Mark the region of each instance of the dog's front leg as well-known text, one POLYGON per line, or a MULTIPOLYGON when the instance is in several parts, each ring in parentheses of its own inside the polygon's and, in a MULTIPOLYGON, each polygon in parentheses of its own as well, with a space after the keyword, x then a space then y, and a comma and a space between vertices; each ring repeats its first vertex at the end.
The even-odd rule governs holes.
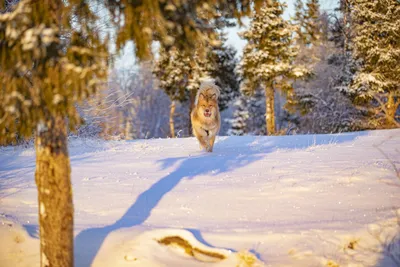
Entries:
POLYGON ((207 137, 199 136, 198 138, 200 145, 203 149, 206 149, 206 151, 209 151, 209 146, 208 142, 207 137))
POLYGON ((209 148, 207 150, 208 152, 212 152, 213 150, 213 148, 216 136, 214 135, 215 136, 211 136, 209 139, 209 148))
POLYGON ((201 149, 205 149, 208 150, 209 144, 208 146, 207 137, 203 136, 196 128, 193 128, 193 132, 196 137, 198 140, 200 144, 201 149))

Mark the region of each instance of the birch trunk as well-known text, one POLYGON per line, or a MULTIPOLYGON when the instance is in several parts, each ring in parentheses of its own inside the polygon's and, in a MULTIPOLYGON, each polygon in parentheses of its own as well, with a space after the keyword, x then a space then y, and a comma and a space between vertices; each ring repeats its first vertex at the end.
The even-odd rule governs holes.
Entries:
POLYGON ((62 117, 50 118, 45 122, 38 126, 35 140, 36 156, 36 167, 35 178, 38 191, 39 214, 40 234, 40 250, 41 266, 60 267, 73 266, 73 213, 72 190, 70 178, 70 164, 67 146, 67 132, 65 119, 62 117))

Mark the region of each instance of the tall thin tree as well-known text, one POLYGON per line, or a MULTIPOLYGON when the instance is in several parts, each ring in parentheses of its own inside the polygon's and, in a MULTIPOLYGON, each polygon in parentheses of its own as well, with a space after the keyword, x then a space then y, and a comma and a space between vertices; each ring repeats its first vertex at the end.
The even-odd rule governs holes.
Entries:
POLYGON ((244 79, 243 84, 243 90, 252 92, 258 88, 262 88, 265 90, 266 102, 266 130, 268 135, 275 135, 275 115, 274 108, 275 90, 281 90, 287 93, 291 97, 293 79, 300 78, 306 76, 309 72, 305 67, 295 65, 294 61, 298 52, 293 43, 292 35, 295 29, 291 24, 283 19, 282 16, 284 9, 284 5, 275 0, 260 9, 260 11, 254 14, 249 29, 240 35, 248 42, 243 51, 243 57, 240 66, 240 71, 244 79))

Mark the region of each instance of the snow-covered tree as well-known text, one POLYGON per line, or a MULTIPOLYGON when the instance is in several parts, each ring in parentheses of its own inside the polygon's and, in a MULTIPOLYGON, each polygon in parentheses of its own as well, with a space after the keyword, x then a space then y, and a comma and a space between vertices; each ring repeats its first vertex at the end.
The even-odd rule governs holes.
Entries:
POLYGON ((189 111, 191 111, 195 95, 200 85, 202 79, 206 78, 210 74, 206 69, 210 69, 208 60, 200 57, 205 54, 192 53, 181 51, 174 47, 169 50, 167 50, 161 47, 159 53, 159 57, 154 67, 153 72, 159 81, 159 87, 164 90, 171 100, 170 113, 170 133, 171 137, 175 137, 175 132, 174 119, 177 102, 183 102, 189 100, 189 111))
POLYGON ((238 97, 233 104, 234 108, 233 117, 230 119, 226 119, 226 121, 230 124, 230 128, 227 132, 228 135, 235 135, 239 136, 244 135, 248 133, 247 124, 246 122, 250 115, 247 109, 247 105, 246 100, 244 96, 240 97, 238 97))
POLYGON ((305 17, 305 27, 306 35, 308 39, 306 43, 308 44, 317 45, 320 43, 322 36, 322 30, 320 20, 321 12, 320 14, 320 9, 319 0, 308 0, 306 4, 307 7, 305 17))
POLYGON ((174 122, 175 110, 177 102, 184 102, 189 100, 189 117, 193 105, 194 97, 199 87, 202 80, 209 78, 214 79, 216 83, 221 89, 221 95, 219 100, 220 110, 224 110, 230 101, 238 95, 239 89, 237 73, 235 71, 237 61, 235 58, 236 51, 231 47, 222 44, 217 46, 211 47, 207 50, 207 53, 192 53, 180 51, 176 48, 168 50, 161 48, 158 59, 156 63, 153 71, 155 75, 160 81, 159 85, 167 94, 171 98, 170 117, 170 128, 171 136, 175 138, 174 122))
POLYGON ((248 134, 257 135, 265 135, 265 96, 262 90, 256 90, 253 95, 249 96, 243 94, 238 97, 234 103, 233 108, 234 106, 233 118, 226 120, 230 123, 230 128, 227 133, 229 135, 244 135, 248 134))
POLYGON ((352 48, 352 39, 353 31, 351 27, 350 6, 349 0, 341 0, 337 9, 340 15, 333 15, 333 21, 330 25, 329 29, 330 35, 329 41, 331 41, 337 49, 328 56, 328 63, 335 69, 330 82, 334 89, 339 91, 353 101, 355 100, 356 96, 351 93, 350 86, 353 82, 354 76, 359 67, 360 62, 353 57, 352 48))
POLYGON ((191 64, 190 57, 179 51, 175 48, 171 49, 168 51, 161 47, 159 53, 159 57, 154 67, 153 72, 159 81, 159 87, 168 95, 171 100, 169 125, 170 123, 170 136, 175 138, 175 131, 174 120, 176 105, 176 101, 181 102, 187 100, 188 94, 187 88, 190 75, 192 70, 190 66, 191 64))
POLYGON ((239 86, 239 78, 236 69, 238 62, 239 61, 235 58, 236 54, 236 50, 231 46, 226 46, 226 39, 222 36, 222 40, 223 42, 221 46, 214 47, 209 55, 210 67, 209 71, 210 75, 215 81, 215 82, 221 89, 221 94, 219 98, 219 107, 221 111, 225 110, 233 99, 240 95, 239 86))
POLYGON ((204 49, 217 43, 220 35, 214 30, 224 25, 230 24, 230 19, 235 18, 239 18, 245 15, 249 15, 253 6, 256 10, 264 1, 260 0, 245 1, 239 0, 185 0, 181 1, 171 0, 150 0, 142 1, 120 0, 121 1, 107 0, 107 4, 117 27, 117 49, 121 48, 129 41, 134 41, 135 45, 136 55, 141 59, 149 59, 151 55, 151 42, 156 39, 167 50, 174 47, 181 51, 189 52, 198 49, 204 49), (123 17, 123 24, 121 20, 123 17))
POLYGON ((305 32, 305 27, 306 29, 305 22, 305 11, 304 7, 303 0, 296 0, 294 7, 295 9, 295 13, 293 17, 291 19, 297 27, 296 26, 295 33, 296 33, 295 38, 296 44, 300 46, 304 46, 306 44, 307 40, 305 32))
POLYGON ((321 17, 319 1, 317 0, 308 0, 306 3, 306 8, 305 8, 302 0, 296 0, 295 5, 295 14, 292 18, 292 20, 297 27, 295 31, 296 32, 295 41, 296 39, 296 44, 302 47, 318 46, 320 43, 323 36, 323 29, 321 23, 321 17))
POLYGON ((350 1, 352 6, 351 13, 352 23, 354 28, 353 51, 355 58, 361 60, 361 66, 356 74, 351 87, 349 87, 349 93, 355 95, 358 100, 375 102, 376 108, 376 114, 380 116, 386 126, 396 125, 396 113, 400 104, 400 86, 399 82, 400 72, 399 64, 400 60, 400 41, 399 43, 400 29, 399 25, 400 17, 400 3, 395 0, 382 0, 378 1, 358 0, 350 1))
POLYGON ((76 104, 96 91, 102 79, 106 77, 107 63, 107 45, 92 28, 96 18, 89 7, 88 1, 73 0, 69 1, 48 0, 44 1, 22 0, 7 13, 0 14, 0 138, 13 137, 17 134, 28 137, 35 133, 36 165, 35 178, 38 190, 40 234, 41 266, 73 266, 73 212, 72 191, 70 179, 70 164, 67 145, 67 124, 71 128, 80 123, 81 119, 76 109, 76 104), (72 27, 72 18, 81 22, 79 27, 72 27))
POLYGON ((243 57, 240 64, 240 72, 244 79, 242 87, 246 91, 253 92, 259 88, 265 89, 266 103, 266 120, 267 134, 272 135, 276 132, 275 123, 274 100, 275 90, 281 90, 289 95, 292 90, 292 83, 294 79, 306 76, 310 72, 304 67, 299 65, 295 65, 294 62, 298 52, 296 48, 293 44, 292 35, 295 28, 281 17, 285 6, 274 0, 262 7, 259 12, 253 15, 252 21, 249 29, 240 35, 248 42, 243 51, 243 57))
MULTIPOLYGON (((290 121, 296 125, 295 131, 298 133, 332 133, 353 131, 365 129, 366 125, 365 119, 361 111, 354 106, 349 98, 344 95, 336 88, 334 83, 331 83, 333 77, 342 71, 342 65, 338 65, 330 64, 330 58, 319 61, 314 68, 314 74, 312 78, 304 82, 297 82, 295 89, 295 95, 298 113, 296 117, 293 114, 290 121)), ((333 47, 329 47, 327 53, 337 52, 337 48, 333 47)))

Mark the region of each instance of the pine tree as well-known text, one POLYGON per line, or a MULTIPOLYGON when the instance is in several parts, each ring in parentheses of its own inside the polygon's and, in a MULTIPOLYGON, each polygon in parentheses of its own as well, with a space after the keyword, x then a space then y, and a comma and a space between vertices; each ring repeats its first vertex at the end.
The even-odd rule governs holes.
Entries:
POLYGON ((353 31, 351 27, 350 6, 349 0, 341 0, 339 7, 336 11, 340 12, 340 16, 334 16, 334 21, 330 27, 330 36, 329 41, 333 42, 338 51, 329 55, 328 62, 332 67, 336 69, 335 73, 332 78, 331 84, 334 86, 332 87, 345 95, 353 101, 357 98, 350 88, 355 74, 359 68, 360 62, 353 57, 351 46, 352 48, 353 31))
POLYGON ((228 135, 244 135, 248 134, 257 135, 265 135, 265 96, 262 90, 256 90, 252 96, 249 96, 242 94, 238 97, 233 106, 234 106, 233 118, 226 120, 230 123, 230 128, 228 131, 228 135))
POLYGON ((363 101, 372 101, 372 104, 376 106, 376 113, 383 116, 386 126, 396 125, 396 113, 400 104, 400 88, 399 84, 400 70, 398 66, 400 61, 400 44, 399 40, 400 30, 399 24, 400 18, 400 3, 395 0, 382 0, 378 1, 358 0, 352 0, 351 18, 354 29, 354 37, 353 41, 354 49, 354 57, 361 61, 361 66, 356 75, 350 89, 352 94, 356 95, 357 99, 363 101))
POLYGON ((239 0, 204 0, 181 1, 171 0, 145 0, 141 1, 123 0, 118 1, 108 0, 107 5, 113 17, 117 30, 117 49, 121 48, 129 41, 134 41, 136 54, 140 59, 149 59, 151 56, 151 42, 156 39, 167 50, 174 47, 181 51, 189 52, 198 49, 204 49, 218 42, 219 34, 215 29, 219 28, 223 25, 227 25, 231 24, 230 19, 245 16, 251 14, 252 5, 257 11, 264 1, 262 0, 243 1, 239 0), (121 23, 121 18, 124 18, 124 23, 121 23))
POLYGON ((244 96, 239 96, 233 104, 234 110, 233 115, 234 116, 230 119, 225 120, 230 124, 230 127, 227 133, 229 135, 234 135, 239 136, 244 135, 248 133, 247 124, 247 120, 250 116, 250 115, 247 109, 247 105, 246 100, 244 96))
POLYGON ((21 0, 17 5, 11 8, 10 12, 0 15, 0 139, 9 137, 15 138, 17 134, 26 137, 35 134, 36 163, 35 178, 38 190, 40 234, 41 266, 73 266, 73 212, 72 191, 70 179, 70 165, 67 144, 67 118, 70 129, 81 122, 75 107, 76 103, 86 98, 95 91, 106 74, 107 45, 91 28, 94 24, 95 16, 90 10, 88 2, 75 0, 68 1, 48 0, 39 1, 21 0), (80 22, 80 27, 72 27, 71 23, 73 19, 80 22))
POLYGON ((296 44, 300 46, 303 50, 306 47, 314 46, 318 46, 321 42, 321 38, 324 38, 323 29, 321 23, 321 17, 319 1, 317 0, 307 0, 305 9, 302 0, 296 0, 295 5, 295 14, 292 18, 292 20, 297 27, 295 31, 296 33, 295 40, 296 38, 296 44))
POLYGON ((305 67, 293 65, 298 51, 293 45, 292 34, 295 28, 282 18, 284 6, 277 1, 271 1, 271 4, 263 7, 254 15, 249 29, 241 34, 242 38, 246 39, 249 43, 244 48, 242 60, 240 64, 240 72, 244 78, 243 87, 245 91, 254 92, 259 86, 265 90, 266 100, 266 126, 268 135, 274 135, 275 129, 274 95, 276 90, 281 90, 289 95, 292 90, 292 85, 293 79, 304 77, 309 73, 305 67))
POLYGON ((295 14, 292 18, 292 20, 297 27, 296 26, 295 33, 296 33, 295 38, 296 44, 301 47, 305 46, 307 42, 307 40, 305 32, 305 12, 306 12, 304 8, 303 1, 301 0, 296 0, 294 8, 295 8, 295 14))
POLYGON ((307 7, 305 17, 305 28, 307 39, 306 44, 316 46, 320 44, 322 36, 322 30, 320 21, 320 8, 319 1, 317 0, 308 0, 306 4, 307 7))
POLYGON ((189 100, 189 116, 191 111, 194 100, 194 97, 200 85, 202 79, 208 76, 208 72, 207 69, 211 68, 207 66, 208 62, 206 59, 201 59, 201 55, 195 53, 191 54, 187 52, 180 51, 175 47, 167 51, 165 48, 160 48, 159 58, 156 62, 153 72, 160 82, 159 86, 164 90, 171 100, 170 113, 170 131, 171 137, 175 137, 175 132, 174 119, 176 106, 176 102, 183 102, 189 100))
MULTIPOLYGON (((159 52, 159 57, 155 65, 153 72, 160 82, 160 86, 167 94, 170 98, 172 103, 170 109, 170 122, 171 136, 174 137, 174 111, 176 106, 176 102, 184 102, 189 100, 189 115, 193 107, 194 97, 199 87, 202 80, 209 78, 215 80, 216 84, 221 88, 221 95, 219 101, 219 106, 221 111, 227 107, 229 102, 237 96, 239 92, 238 76, 235 70, 237 63, 235 56, 236 52, 234 48, 222 44, 210 48, 207 54, 196 53, 192 54, 187 52, 179 51, 175 48, 168 50, 161 48, 159 52)), ((223 37, 220 41, 226 41, 223 37)))
POLYGON ((219 100, 219 105, 220 111, 224 111, 232 100, 239 96, 239 78, 236 69, 238 62, 239 61, 235 58, 236 54, 236 50, 231 46, 226 46, 226 39, 224 36, 220 36, 223 43, 221 46, 214 47, 211 52, 209 56, 210 67, 209 72, 210 76, 214 79, 216 84, 221 88, 221 94, 219 100))

